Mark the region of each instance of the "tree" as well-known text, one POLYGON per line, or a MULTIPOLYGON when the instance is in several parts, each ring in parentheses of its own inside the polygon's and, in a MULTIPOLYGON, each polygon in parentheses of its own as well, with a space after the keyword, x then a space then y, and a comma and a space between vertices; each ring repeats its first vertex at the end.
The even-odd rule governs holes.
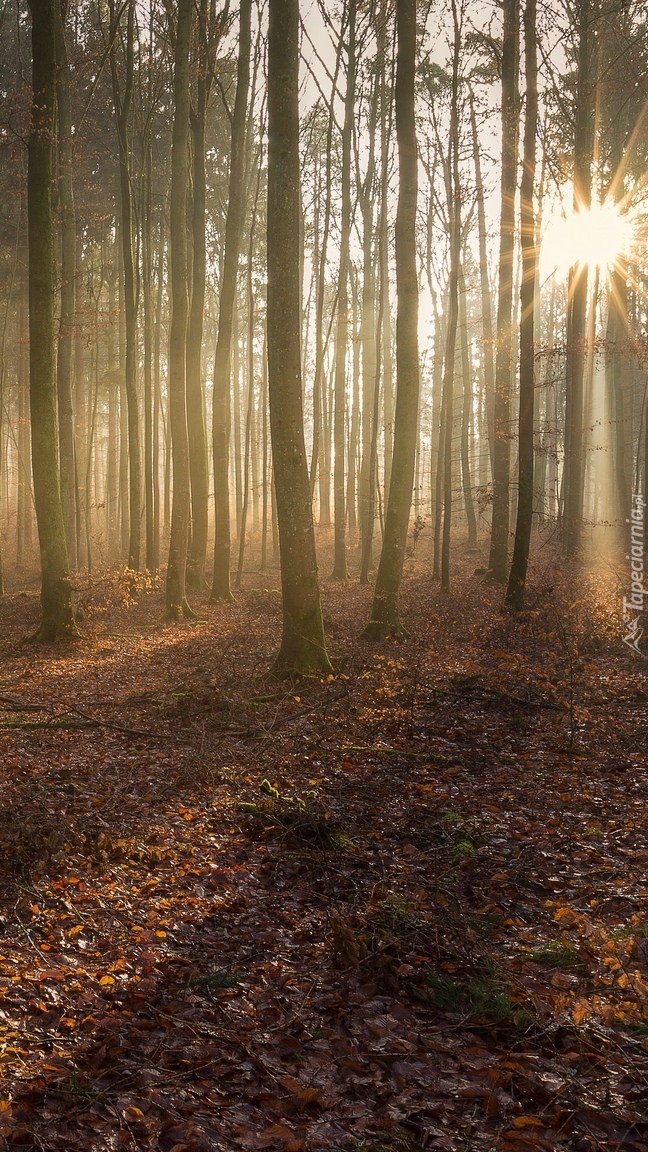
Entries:
POLYGON ((507 576, 510 497, 510 411, 513 359, 512 330, 513 264, 515 229, 515 194, 517 181, 519 0, 503 0, 502 89, 501 125, 502 129, 502 148, 500 202, 500 241, 498 271, 498 296, 497 313, 492 465, 493 479, 493 504, 489 568, 495 581, 503 583, 507 576))
POLYGON ((534 206, 535 160, 538 111, 536 24, 536 0, 526 0, 524 23, 526 94, 523 167, 521 186, 521 220, 522 276, 520 295, 520 380, 518 490, 516 528, 513 556, 506 596, 506 604, 518 611, 523 607, 532 527, 534 484, 534 441, 535 349, 534 344, 537 261, 536 242, 536 223, 534 206))
POLYGON ((56 76, 54 0, 30 0, 32 19, 32 112, 28 143, 28 211, 30 383, 30 401, 34 496, 38 528, 42 578, 41 595, 42 618, 34 639, 51 641, 76 633, 59 480, 56 403, 54 314, 55 290, 52 208, 53 149, 56 76))
POLYGON ((403 567, 412 496, 417 435, 419 391, 418 318, 418 280, 416 258, 417 167, 418 163, 415 116, 416 29, 416 0, 396 0, 397 46, 395 116, 399 163, 399 190, 395 232, 396 244, 397 317, 396 322, 396 399, 392 469, 383 540, 370 621, 363 634, 366 638, 377 639, 403 631, 398 610, 398 597, 403 567))
POLYGON ((330 670, 323 630, 309 480, 303 425, 300 333, 300 204, 299 111, 298 104, 299 58, 298 46, 299 0, 269 0, 268 77, 267 335, 270 417, 282 581, 283 629, 281 647, 272 669, 281 676, 330 670))
POLYGON ((191 483, 191 540, 187 571, 187 583, 201 590, 204 582, 208 536, 208 461, 202 371, 203 327, 207 260, 205 226, 206 196, 206 168, 205 145, 207 107, 214 74, 216 49, 228 17, 229 7, 227 2, 216 19, 214 6, 200 0, 197 25, 197 64, 195 82, 195 97, 190 110, 190 122, 192 138, 192 253, 190 305, 187 338, 187 413, 191 483))
POLYGON ((133 91, 135 44, 135 0, 126 0, 126 28, 124 46, 125 70, 123 91, 120 80, 118 58, 118 45, 122 32, 123 5, 116 6, 115 0, 110 0, 109 50, 113 95, 119 150, 120 224, 122 252, 125 332, 125 388, 127 405, 129 501, 128 567, 138 571, 140 560, 140 526, 141 492, 140 438, 137 386, 137 313, 138 305, 137 272, 134 249, 133 232, 132 183, 130 157, 129 122, 133 91))
POLYGON ((186 396, 186 358, 188 307, 188 264, 186 218, 189 152, 189 60, 193 7, 193 0, 179 0, 175 36, 174 87, 174 112, 171 169, 170 241, 172 308, 169 341, 169 420, 171 435, 173 478, 173 496, 166 590, 166 608, 168 617, 175 619, 194 615, 188 604, 185 593, 190 501, 189 443, 187 427, 186 396))
MULTIPOLYGON (((584 378, 587 316, 588 265, 584 262, 569 269, 566 338, 565 423, 565 445, 563 491, 563 547, 567 555, 576 556, 580 547, 583 515, 584 445, 584 378)), ((576 9, 577 60, 576 93, 574 113, 574 158, 573 207, 576 214, 585 212, 591 207, 593 125, 592 120, 592 86, 591 82, 592 24, 597 0, 579 0, 576 9)))
POLYGON ((240 246, 244 214, 243 196, 244 192, 246 116, 250 74, 251 28, 251 0, 241 0, 236 93, 232 117, 229 186, 219 312, 218 331, 214 368, 213 448, 215 500, 215 535, 213 576, 211 600, 232 600, 230 574, 230 509, 228 473, 229 468, 231 355, 240 246))
POLYGON ((344 120, 342 136, 342 193, 340 235, 340 253, 338 283, 334 389, 334 563, 332 579, 343 580, 348 576, 346 552, 345 446, 346 384, 346 371, 349 319, 349 277, 351 217, 351 150, 355 92, 356 48, 356 0, 348 0, 348 56, 344 120))
POLYGON ((454 27, 450 130, 446 178, 450 227, 450 263, 448 281, 448 311, 443 379, 442 414, 443 460, 443 519, 441 549, 441 588, 443 592, 450 592, 450 541, 452 517, 452 491, 453 469, 452 447, 454 420, 454 384, 456 341, 458 321, 461 244, 461 186, 459 172, 459 89, 460 29, 456 4, 456 0, 452 0, 453 23, 454 27))
POLYGON ((75 288, 76 266, 76 222, 72 173, 73 140, 70 83, 70 71, 64 25, 65 5, 55 4, 56 63, 57 67, 56 93, 58 164, 58 202, 61 235, 60 302, 56 379, 57 383, 61 497, 69 562, 74 569, 77 563, 77 521, 75 440, 72 389, 72 360, 76 293, 75 288))

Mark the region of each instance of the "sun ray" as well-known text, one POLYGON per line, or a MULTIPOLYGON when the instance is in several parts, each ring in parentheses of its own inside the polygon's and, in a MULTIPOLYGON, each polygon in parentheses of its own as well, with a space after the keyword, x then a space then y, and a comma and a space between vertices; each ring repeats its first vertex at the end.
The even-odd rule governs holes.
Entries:
POLYGON ((550 217, 541 244, 542 255, 545 266, 561 275, 566 275, 570 268, 583 267, 598 268, 603 276, 612 271, 631 246, 634 236, 634 220, 631 212, 623 211, 611 200, 607 199, 599 204, 593 204, 589 209, 573 213, 566 217, 550 217))

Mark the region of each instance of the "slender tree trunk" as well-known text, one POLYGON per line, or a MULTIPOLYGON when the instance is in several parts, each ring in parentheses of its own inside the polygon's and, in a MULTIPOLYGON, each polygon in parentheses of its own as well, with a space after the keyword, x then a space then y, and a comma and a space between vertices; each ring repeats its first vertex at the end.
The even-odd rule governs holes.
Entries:
POLYGON ((131 152, 128 129, 134 78, 135 0, 127 0, 126 18, 125 73, 123 92, 120 92, 119 67, 117 55, 118 28, 123 10, 115 7, 115 0, 110 0, 110 60, 119 149, 120 194, 121 200, 121 229, 125 326, 125 386, 127 411, 129 484, 128 489, 128 525, 128 567, 139 571, 140 550, 141 471, 140 458, 139 409, 137 391, 137 278, 134 251, 130 156, 131 152))
POLYGON ((452 447, 454 420, 454 384, 456 343, 458 320, 458 297, 461 243, 461 186, 459 176, 459 127, 458 116, 460 33, 457 14, 456 0, 452 0, 454 36, 450 138, 447 169, 448 205, 451 232, 450 241, 450 263, 448 287, 448 315, 444 369, 442 410, 443 414, 442 432, 443 440, 443 520, 441 546, 441 591, 450 592, 450 542, 452 518, 452 488, 453 470, 452 447))
POLYGON ((322 444, 319 450, 319 527, 324 528, 330 528, 331 524, 331 390, 329 382, 323 373, 322 380, 322 444))
POLYGON ((54 116, 56 76, 54 0, 29 0, 32 19, 32 72, 33 84, 32 115, 28 143, 28 211, 30 398, 33 476, 41 562, 41 596, 42 618, 34 639, 52 641, 75 633, 74 615, 59 480, 55 369, 54 301, 55 295, 52 202, 54 116))
POLYGON ((351 148, 354 113, 356 60, 355 55, 356 0, 348 0, 348 56, 344 120, 342 136, 342 195, 340 229, 340 254, 338 284, 334 396, 334 562, 332 579, 343 580, 348 577, 346 549, 345 452, 346 395, 346 373, 349 321, 349 299, 348 295, 351 221, 351 148))
POLYGON ((418 424, 419 380, 418 336, 418 278, 416 260, 416 219, 418 182, 415 113, 416 34, 416 0, 397 0, 396 9, 397 30, 397 51, 395 113, 399 163, 399 190, 396 223, 397 333, 397 387, 392 474, 382 547, 370 621, 364 633, 367 638, 378 638, 403 631, 398 612, 398 596, 402 574, 411 504, 418 424))
POLYGON ((233 334, 230 381, 231 388, 230 403, 233 418, 232 423, 232 442, 229 453, 231 462, 230 476, 233 476, 235 500, 235 530, 236 538, 240 538, 240 530, 242 506, 241 430, 241 369, 240 342, 241 336, 239 314, 240 301, 237 281, 237 293, 235 297, 233 315, 233 334))
POLYGON ((242 505, 237 568, 235 587, 241 589, 244 560, 250 485, 250 460, 251 456, 254 416, 254 343, 256 314, 253 275, 253 262, 261 173, 261 158, 259 157, 247 255, 247 272, 246 276, 248 316, 247 365, 247 384, 248 388, 244 439, 243 500, 242 505))
POLYGON ((458 285, 460 305, 461 351, 463 397, 461 435, 461 466, 464 501, 468 530, 468 547, 474 549, 477 545, 477 526, 474 503, 470 462, 470 432, 473 407, 472 370, 468 337, 468 329, 466 287, 463 269, 460 264, 458 285))
MULTIPOLYGON (((160 435, 161 413, 161 345, 162 321, 163 277, 165 241, 164 214, 161 212, 159 226, 159 244, 157 257, 156 292, 153 356, 153 431, 152 454, 153 484, 153 570, 157 571, 160 566, 160 435)), ((169 521, 167 514, 167 487, 165 473, 164 498, 164 523, 166 528, 169 521)))
MULTIPOLYGON (((587 264, 570 267, 568 287, 566 358, 565 429, 563 529, 563 547, 567 556, 575 556, 580 550, 582 530, 584 467, 584 383, 588 279, 587 264)), ((573 205, 575 213, 589 210, 591 202, 591 164, 592 156, 590 59, 592 35, 591 25, 595 0, 577 0, 578 55, 577 86, 574 126, 574 172, 573 205)))
POLYGON ((353 368, 351 414, 348 443, 347 500, 347 523, 351 539, 357 541, 357 490, 358 456, 360 421, 360 349, 357 295, 357 280, 351 267, 352 304, 353 312, 352 322, 353 330, 353 368))
POLYGON ((170 271, 172 306, 169 339, 169 423, 172 449, 173 493, 170 540, 166 587, 166 610, 169 618, 176 619, 193 615, 186 598, 185 585, 190 509, 190 478, 186 399, 186 367, 188 304, 188 263, 186 221, 189 151, 189 61, 193 7, 193 0, 178 0, 174 70, 174 114, 171 162, 170 240, 170 271))
POLYGON ((192 278, 187 340, 187 413, 191 490, 191 539, 187 570, 187 584, 201 591, 204 586, 208 535, 208 462, 202 369, 203 324, 207 262, 206 253, 206 185, 205 134, 207 106, 213 71, 210 60, 207 0, 200 0, 198 20, 198 41, 199 45, 195 103, 190 112, 193 175, 192 184, 192 278))
POLYGON ((493 351, 493 333, 492 304, 488 268, 485 198, 481 166, 481 157, 473 93, 471 89, 470 94, 470 110, 473 159, 475 170, 480 272, 484 379, 489 458, 492 472, 493 462, 495 369, 493 351))
MULTIPOLYGON (((361 441, 362 451, 359 480, 359 512, 361 547, 365 549, 365 540, 369 533, 370 483, 372 442, 371 414, 374 410, 373 391, 376 379, 375 312, 375 280, 376 274, 374 256, 374 196, 376 180, 375 150, 379 87, 376 79, 370 99, 367 149, 368 150, 366 175, 358 194, 362 220, 362 242, 363 248, 362 271, 363 275, 361 340, 362 356, 362 418, 361 441)), ((369 564, 373 560, 370 553, 369 564)))
POLYGON ((144 351, 144 482, 146 570, 154 573, 154 526, 153 471, 153 316, 152 289, 152 155, 151 140, 146 140, 145 174, 143 191, 142 268, 142 286, 144 321, 143 343, 144 351))
POLYGON ((60 309, 58 339, 57 372, 59 459, 62 504, 69 562, 72 569, 77 568, 77 546, 74 418, 72 388, 72 360, 75 314, 76 224, 72 172, 72 119, 70 93, 70 72, 65 35, 63 11, 59 4, 54 4, 57 66, 56 99, 58 126, 58 199, 61 261, 60 270, 60 309))
POLYGON ((269 493, 270 485, 268 451, 268 376, 267 353, 267 328, 264 334, 262 376, 262 467, 262 498, 261 521, 261 548, 260 565, 261 571, 265 571, 267 564, 267 546, 269 493))
POLYGON ((219 310, 218 333, 214 370, 213 454, 214 458, 215 526, 214 564, 211 600, 231 600, 230 567, 231 535, 230 525, 229 470, 230 417, 229 408, 233 323, 243 216, 246 114, 250 74, 251 28, 251 0, 241 0, 236 94, 232 118, 228 205, 225 230, 225 246, 219 310))
POLYGON ((506 605, 520 611, 524 604, 533 515, 534 461, 535 327, 534 322, 537 270, 536 227, 534 196, 538 110, 536 25, 536 0, 526 0, 524 22, 526 94, 523 171, 521 186, 521 221, 522 275, 520 297, 520 378, 518 500, 514 548, 506 596, 506 605))
POLYGON ((380 280, 382 287, 382 354, 384 452, 384 502, 388 503, 393 447, 394 397, 389 261, 389 238, 388 219, 390 138, 392 127, 393 89, 393 66, 387 55, 389 23, 389 5, 386 0, 381 0, 377 16, 377 66, 380 76, 380 137, 381 159, 381 205, 379 223, 379 245, 381 265, 380 280))
POLYGON ((299 0, 269 0, 268 69, 268 191, 267 242, 268 289, 267 311, 269 387, 271 429, 281 561, 283 612, 283 631, 281 647, 273 667, 276 673, 287 675, 331 670, 326 652, 321 611, 310 490, 303 426, 300 337, 299 146, 298 76, 299 72, 299 0))
MULTIPOLYGON (((317 169, 318 181, 313 255, 316 273, 315 334, 315 361, 313 391, 313 437, 310 470, 311 493, 314 497, 318 471, 322 469, 322 400, 325 346, 324 333, 324 317, 328 245, 331 217, 331 193, 332 187, 331 170, 333 151, 333 134, 335 122, 335 97, 341 65, 343 46, 343 35, 338 40, 332 83, 332 92, 328 107, 325 155, 325 173, 322 190, 322 162, 317 169), (322 194, 324 198, 323 222, 320 229, 320 222, 322 194)), ((320 524, 322 504, 320 499, 320 524)))
MULTIPOLYGON (((627 388, 628 349, 627 344, 628 319, 627 310, 627 271, 617 267, 611 273, 605 346, 605 361, 606 389, 609 399, 609 408, 614 431, 612 447, 614 480, 613 484, 612 517, 620 522, 625 538, 625 522, 630 516, 630 485, 627 478, 625 461, 626 453, 626 419, 624 398, 627 388)), ((646 421, 644 413, 644 426, 646 421)))
POLYGON ((515 195, 517 179, 518 111, 518 80, 519 0, 503 0, 504 22, 502 65, 502 161, 500 217, 500 243, 498 276, 497 339, 495 374, 493 457, 493 506, 489 568, 494 580, 504 583, 507 574, 510 498, 510 473, 511 395, 513 364, 513 343, 512 320, 515 215, 515 195))

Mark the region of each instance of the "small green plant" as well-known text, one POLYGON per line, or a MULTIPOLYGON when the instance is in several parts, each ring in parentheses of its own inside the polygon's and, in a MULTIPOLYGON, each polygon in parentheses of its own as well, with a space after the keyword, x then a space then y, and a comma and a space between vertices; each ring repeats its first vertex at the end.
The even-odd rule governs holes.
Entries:
POLYGON ((475 932, 485 936, 490 935, 500 929, 504 922, 504 916, 500 913, 477 913, 465 917, 466 925, 475 932))
POLYGON ((488 1017, 501 1024, 513 1022, 515 1009, 512 1003, 504 974, 495 966, 489 963, 485 963, 481 974, 470 982, 467 989, 469 1001, 474 1010, 480 1014, 488 1017))
POLYGON ((530 957, 533 962, 551 968, 556 968, 563 971, 572 972, 582 971, 584 967, 581 961, 577 949, 565 942, 553 940, 531 951, 530 957))
POLYGON ((238 807, 241 812, 262 819, 281 829, 285 838, 295 841, 315 843, 320 848, 341 852, 347 851, 351 841, 331 823, 317 792, 313 790, 307 790, 301 793, 293 792, 282 793, 267 778, 260 783, 261 798, 256 802, 240 801, 238 807))
POLYGON ((457 1012, 465 1005, 466 997, 465 986, 448 976, 430 976, 427 981, 433 1006, 440 1011, 457 1012))
POLYGON ((460 981, 448 976, 429 976, 427 982, 433 1005, 440 1011, 473 1013, 487 1018, 496 1024, 512 1026, 525 1032, 534 1024, 534 1016, 529 1010, 516 1004, 512 1001, 505 973, 489 961, 485 961, 478 972, 470 980, 460 981))
POLYGON ((441 818, 444 823, 450 826, 456 826, 463 825, 464 819, 462 815, 454 810, 450 809, 443 809, 441 812, 441 818))
POLYGON ((452 855, 455 860, 462 860, 474 856, 476 851, 475 846, 469 838, 460 838, 453 846, 452 851, 452 855))
POLYGON ((648 1021, 641 1021, 640 1020, 629 1022, 626 1026, 626 1030, 632 1034, 639 1037, 648 1037, 648 1021))
POLYGON ((62 1091, 81 1097, 87 1097, 92 1095, 94 1090, 90 1084, 83 1078, 79 1074, 76 1068, 73 1068, 67 1081, 62 1086, 62 1091))
POLYGON ((204 987, 208 989, 226 989, 236 987, 247 979, 247 974, 243 973, 234 973, 223 970, 219 970, 213 973, 195 977, 190 980, 191 985, 204 987))

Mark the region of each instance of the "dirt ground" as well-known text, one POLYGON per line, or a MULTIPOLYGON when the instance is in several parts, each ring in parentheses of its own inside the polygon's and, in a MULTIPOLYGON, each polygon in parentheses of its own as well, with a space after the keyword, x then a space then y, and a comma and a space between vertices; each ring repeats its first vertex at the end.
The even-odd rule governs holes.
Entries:
POLYGON ((358 638, 369 613, 371 588, 323 581, 324 616, 334 675, 290 684, 268 677, 282 627, 278 571, 252 575, 231 606, 193 597, 199 620, 180 625, 164 622, 162 588, 134 590, 118 571, 77 580, 84 617, 81 640, 50 647, 24 642, 38 622, 38 595, 16 584, 0 604, 0 1066, 0 1147, 65 1152, 125 1149, 170 1152, 259 1149, 412 1152, 416 1149, 605 1152, 648 1150, 647 667, 622 645, 621 593, 612 567, 592 575, 562 570, 546 548, 530 582, 527 611, 516 617, 501 611, 502 591, 475 574, 476 556, 459 555, 449 597, 431 579, 425 539, 407 564, 401 603, 410 638, 373 645, 358 638))

